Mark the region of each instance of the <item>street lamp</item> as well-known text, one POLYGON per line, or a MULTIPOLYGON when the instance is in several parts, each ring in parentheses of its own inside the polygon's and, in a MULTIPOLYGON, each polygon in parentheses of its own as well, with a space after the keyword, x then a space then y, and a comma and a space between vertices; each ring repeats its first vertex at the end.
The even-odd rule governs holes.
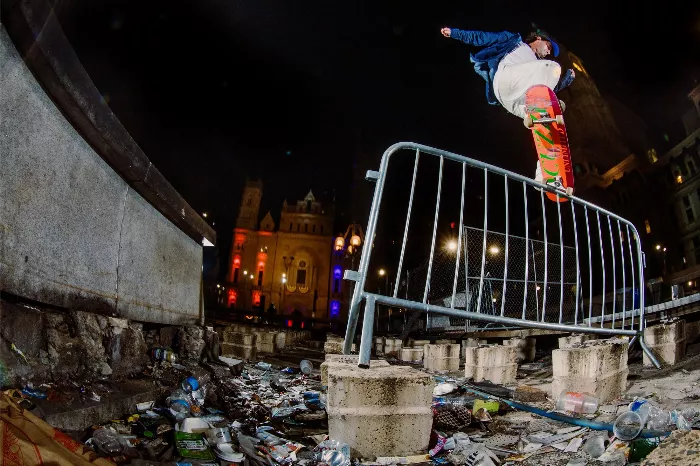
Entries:
MULTIPOLYGON (((283 256, 283 261, 285 268, 285 272, 282 273, 282 291, 281 302, 284 303, 284 298, 286 294, 286 284, 288 280, 288 270, 292 265, 294 260, 294 256, 283 256)), ((284 313, 283 304, 281 306, 280 313, 284 313)))
POLYGON ((455 252, 457 249, 457 242, 455 239, 451 239, 447 241, 446 245, 446 249, 451 252, 455 252))
POLYGON ((284 310, 283 309, 284 296, 285 294, 284 292, 285 286, 287 282, 287 278, 286 273, 282 273, 281 281, 280 302, 280 311, 284 310))
POLYGON ((334 251, 341 252, 345 249, 346 255, 351 257, 352 261, 352 268, 354 271, 354 266, 355 256, 359 250, 364 240, 364 234, 360 224, 351 224, 343 235, 339 235, 334 242, 334 251), (347 242, 347 248, 345 247, 347 242))
POLYGON ((384 268, 380 268, 378 271, 379 278, 380 277, 384 277, 385 285, 385 293, 389 294, 388 291, 388 280, 389 276, 387 272, 384 268))
POLYGON ((500 249, 498 246, 494 245, 489 248, 489 252, 493 255, 496 255, 500 253, 500 249))

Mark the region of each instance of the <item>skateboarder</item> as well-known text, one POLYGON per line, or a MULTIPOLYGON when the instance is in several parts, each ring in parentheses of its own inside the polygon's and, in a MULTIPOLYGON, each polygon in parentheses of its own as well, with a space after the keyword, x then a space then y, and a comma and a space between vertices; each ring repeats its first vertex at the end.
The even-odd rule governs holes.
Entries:
MULTIPOLYGON (((441 35, 459 40, 467 44, 482 48, 477 52, 469 56, 476 72, 486 81, 486 97, 489 104, 500 105, 510 113, 522 119, 526 117, 525 106, 525 93, 532 86, 540 84, 548 87, 556 93, 573 83, 575 75, 573 69, 568 70, 560 81, 561 68, 558 63, 545 59, 548 55, 559 56, 559 45, 542 31, 531 32, 523 40, 519 34, 504 31, 495 33, 480 31, 469 31, 445 27, 441 29, 441 35)), ((536 180, 542 181, 539 162, 537 166, 536 180)), ((564 103, 560 101, 561 106, 564 111, 564 103)))

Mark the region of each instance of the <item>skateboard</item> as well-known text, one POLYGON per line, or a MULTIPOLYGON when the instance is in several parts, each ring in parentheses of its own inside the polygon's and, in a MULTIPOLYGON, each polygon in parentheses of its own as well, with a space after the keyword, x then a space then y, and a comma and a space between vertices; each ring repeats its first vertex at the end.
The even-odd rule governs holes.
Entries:
POLYGON ((561 106, 555 93, 549 88, 543 85, 537 85, 529 88, 525 95, 525 112, 524 125, 532 131, 533 137, 544 182, 547 186, 554 188, 555 192, 549 190, 545 191, 547 197, 553 201, 565 202, 569 199, 556 193, 558 191, 569 196, 573 195, 574 180, 567 135, 561 106))

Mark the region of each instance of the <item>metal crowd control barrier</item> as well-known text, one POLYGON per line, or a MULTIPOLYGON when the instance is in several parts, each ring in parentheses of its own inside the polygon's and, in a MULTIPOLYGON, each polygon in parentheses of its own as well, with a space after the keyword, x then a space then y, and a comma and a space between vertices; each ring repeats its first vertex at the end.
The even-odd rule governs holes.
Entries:
POLYGON ((557 192, 558 202, 547 200, 544 190, 555 191, 528 178, 492 165, 445 151, 414 143, 402 142, 388 148, 382 158, 379 171, 367 171, 367 179, 376 182, 360 263, 357 271, 346 270, 343 278, 356 282, 350 305, 344 349, 345 355, 350 353, 361 311, 360 304, 365 301, 358 366, 368 368, 373 340, 373 324, 378 305, 398 310, 417 310, 427 313, 429 322, 440 316, 469 322, 497 324, 509 327, 546 329, 557 331, 631 337, 630 345, 637 341, 656 367, 661 367, 644 341, 644 258, 637 230, 631 222, 579 198, 557 192), (380 280, 372 273, 380 267, 386 272, 380 280), (387 215, 379 215, 384 203, 390 203, 387 215))

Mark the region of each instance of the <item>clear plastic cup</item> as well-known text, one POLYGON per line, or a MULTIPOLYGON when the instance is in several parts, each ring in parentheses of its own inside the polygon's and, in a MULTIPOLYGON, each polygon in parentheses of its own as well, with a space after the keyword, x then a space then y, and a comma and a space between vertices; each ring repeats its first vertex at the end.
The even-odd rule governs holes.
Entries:
POLYGON ((311 374, 313 367, 313 365, 310 361, 306 360, 302 360, 300 363, 300 368, 301 372, 307 375, 311 374))
POLYGON ((628 411, 623 413, 618 417, 613 425, 613 432, 618 439, 625 441, 630 441, 637 437, 643 429, 644 423, 639 414, 635 411, 628 411))

